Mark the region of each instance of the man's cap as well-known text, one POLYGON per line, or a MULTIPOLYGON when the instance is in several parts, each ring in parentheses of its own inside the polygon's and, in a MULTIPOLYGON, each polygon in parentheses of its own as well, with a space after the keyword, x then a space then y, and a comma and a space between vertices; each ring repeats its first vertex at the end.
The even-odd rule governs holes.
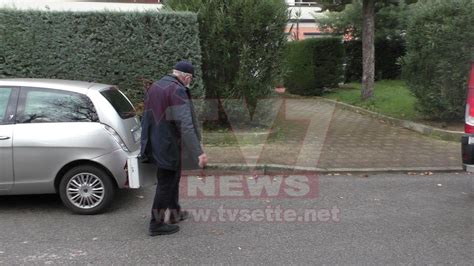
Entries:
POLYGON ((188 61, 186 61, 182 60, 184 61, 180 61, 175 65, 174 69, 182 72, 190 74, 194 76, 194 68, 190 62, 188 61))

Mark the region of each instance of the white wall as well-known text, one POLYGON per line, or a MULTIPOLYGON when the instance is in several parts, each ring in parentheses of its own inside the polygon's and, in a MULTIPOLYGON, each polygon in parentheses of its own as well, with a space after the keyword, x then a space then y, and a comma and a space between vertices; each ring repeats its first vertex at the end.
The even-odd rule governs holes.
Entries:
POLYGON ((128 11, 148 11, 150 10, 155 11, 161 8, 163 6, 160 4, 138 4, 116 3, 96 3, 75 1, 55 0, 0 0, 0 8, 8 8, 27 9, 42 10, 65 11, 69 10, 72 11, 98 11, 105 10, 128 11))
MULTIPOLYGON (((0 8, 9 7, 21 9, 50 10, 63 10, 82 11, 111 10, 134 11, 156 10, 161 8, 162 4, 137 4, 133 3, 129 4, 125 3, 99 3, 83 2, 76 0, 0 0, 0 8)), ((294 5, 296 0, 286 0, 290 10, 292 11, 292 18, 295 19, 295 14, 297 11, 301 11, 301 15, 300 19, 313 19, 313 15, 318 13, 321 10, 317 7, 303 6, 299 7, 294 5)))
POLYGON ((301 7, 295 6, 290 6, 287 8, 291 11, 292 17, 290 18, 295 19, 296 19, 296 15, 295 17, 296 12, 297 12, 301 11, 301 15, 300 19, 314 19, 314 15, 318 16, 321 15, 320 10, 322 10, 318 7, 302 6, 301 7))

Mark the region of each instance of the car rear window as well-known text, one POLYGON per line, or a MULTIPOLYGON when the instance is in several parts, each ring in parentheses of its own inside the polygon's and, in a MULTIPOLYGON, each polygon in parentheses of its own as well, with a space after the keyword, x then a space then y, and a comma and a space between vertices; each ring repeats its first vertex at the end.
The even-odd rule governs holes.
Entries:
POLYGON ((94 106, 87 96, 78 93, 56 90, 51 90, 39 88, 26 88, 22 90, 20 97, 24 102, 24 106, 20 105, 17 120, 21 123, 34 123, 51 122, 55 123, 64 122, 97 122, 98 120, 97 114, 94 106))
POLYGON ((125 119, 130 118, 135 116, 135 111, 133 106, 127 98, 116 88, 110 88, 108 89, 101 92, 101 93, 111 104, 117 112, 122 119, 125 119))

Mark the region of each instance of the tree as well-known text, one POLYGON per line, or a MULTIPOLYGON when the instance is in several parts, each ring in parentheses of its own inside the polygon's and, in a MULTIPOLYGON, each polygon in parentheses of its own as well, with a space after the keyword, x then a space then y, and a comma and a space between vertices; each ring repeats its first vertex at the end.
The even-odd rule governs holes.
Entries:
MULTIPOLYGON (((284 30, 288 20, 287 6, 283 0, 168 0, 164 2, 166 8, 183 11, 192 11, 198 14, 202 60, 203 78, 206 89, 206 98, 211 99, 219 99, 221 103, 228 99, 245 100, 251 114, 255 110, 258 100, 269 96, 281 75, 284 50, 287 40, 284 30)), ((225 124, 229 115, 229 110, 224 111, 223 105, 220 105, 219 122, 225 124)), ((237 113, 243 110, 234 110, 237 113)))
MULTIPOLYGON (((388 39, 392 40, 397 39, 402 39, 407 27, 407 20, 409 16, 410 5, 407 0, 401 0, 399 4, 395 5, 382 2, 376 3, 375 10, 375 40, 388 39)), ((344 10, 340 12, 327 12, 322 16, 314 16, 320 28, 326 30, 330 30, 338 34, 342 34, 351 37, 356 40, 360 40, 362 36, 363 15, 362 12, 362 0, 355 0, 350 4, 346 5, 344 10)))
POLYGON ((418 101, 416 107, 426 118, 439 119, 446 121, 462 121, 465 113, 466 91, 471 63, 474 58, 474 32, 471 28, 474 24, 474 7, 471 0, 460 0, 442 1, 432 0, 430 1, 421 1, 412 9, 406 33, 407 53, 401 60, 402 64, 403 76, 409 88, 418 101))
MULTIPOLYGON (((299 10, 297 10, 294 15, 296 22, 292 24, 289 30, 290 35, 292 40, 298 41, 299 39, 300 32, 299 29, 299 25, 302 13, 301 9, 299 10), (296 24, 296 31, 293 30, 295 26, 296 24)), ((293 12, 290 12, 289 14, 290 18, 292 14, 291 13, 293 12)))
MULTIPOLYGON (((400 3, 400 0, 363 0, 362 5, 362 34, 363 56, 363 67, 362 84, 361 97, 363 100, 367 100, 373 97, 374 93, 375 66, 375 50, 374 46, 375 26, 375 13, 376 3, 395 4, 400 3)), ((323 11, 327 10, 332 11, 342 11, 347 5, 352 3, 352 0, 317 0, 323 11)))
POLYGON ((363 49, 363 64, 362 87, 361 96, 363 100, 367 100, 373 97, 374 92, 375 66, 375 49, 374 45, 375 17, 375 0, 363 0, 363 30, 362 35, 363 49))

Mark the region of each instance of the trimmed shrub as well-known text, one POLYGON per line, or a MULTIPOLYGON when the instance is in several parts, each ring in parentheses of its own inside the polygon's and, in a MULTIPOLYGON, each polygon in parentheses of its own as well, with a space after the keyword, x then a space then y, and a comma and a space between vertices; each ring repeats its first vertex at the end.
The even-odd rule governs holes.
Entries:
POLYGON ((142 79, 157 79, 169 72, 178 60, 185 59, 192 61, 196 67, 197 77, 194 82, 194 96, 204 95, 202 80, 201 62, 197 18, 195 14, 189 13, 151 12, 55 12, 25 11, 2 9, 0 13, 0 77, 51 78, 91 81, 117 85, 136 103, 143 100, 143 86, 142 79))
MULTIPOLYGON (((277 0, 166 0, 165 6, 174 10, 186 10, 198 12, 198 16, 203 59, 203 74, 207 98, 224 100, 229 98, 246 101, 252 114, 257 104, 258 99, 267 97, 271 95, 281 73, 283 55, 286 38, 284 31, 287 21, 287 7, 283 1, 277 0)), ((222 123, 226 122, 225 113, 221 107, 219 118, 222 123)), ((231 108, 226 112, 247 112, 247 110, 239 110, 231 108)))
MULTIPOLYGON (((380 39, 375 41, 375 76, 376 80, 389 79, 399 79, 401 76, 401 67, 399 63, 400 58, 405 55, 405 46, 404 41, 399 39, 393 40, 380 39)), ((344 43, 346 56, 345 79, 346 82, 358 81, 359 83, 362 79, 362 41, 348 41, 344 43)))
POLYGON ((452 1, 427 1, 419 2, 415 7, 410 18, 406 37, 407 45, 407 54, 403 59, 403 76, 407 80, 407 84, 418 100, 418 109, 428 118, 446 120, 457 119, 461 120, 464 114, 467 80, 471 63, 474 58, 474 32, 472 28, 474 24, 474 7, 471 0, 454 0, 452 1))
MULTIPOLYGON (((363 69, 362 64, 362 42, 354 40, 355 41, 348 41, 344 42, 345 54, 346 55, 345 60, 345 82, 350 82, 354 81, 361 82, 363 69)), ((377 56, 376 59, 377 61, 377 56)))
POLYGON ((291 93, 302 95, 321 95, 325 89, 337 87, 338 83, 343 81, 343 71, 344 49, 342 42, 340 38, 331 37, 329 38, 321 38, 309 39, 297 42, 288 43, 286 57, 286 61, 288 72, 285 78, 285 85, 291 93))
POLYGON ((285 86, 289 92, 299 94, 304 94, 305 91, 308 94, 312 94, 315 89, 314 85, 315 83, 314 66, 312 63, 312 59, 307 53, 305 43, 304 41, 294 41, 287 44, 285 64, 286 64, 287 71, 284 82, 285 86))
POLYGON ((399 39, 393 40, 382 39, 375 42, 375 76, 377 80, 388 79, 397 79, 401 78, 401 66, 399 61, 406 53, 405 45, 404 41, 399 39))

